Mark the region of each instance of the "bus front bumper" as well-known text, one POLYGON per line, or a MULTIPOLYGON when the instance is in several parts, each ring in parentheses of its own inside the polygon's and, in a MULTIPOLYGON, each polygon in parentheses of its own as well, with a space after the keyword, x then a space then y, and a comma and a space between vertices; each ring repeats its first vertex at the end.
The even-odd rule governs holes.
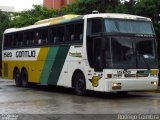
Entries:
POLYGON ((107 92, 111 92, 122 91, 134 91, 149 90, 156 90, 158 87, 158 78, 149 78, 151 79, 147 78, 149 79, 106 79, 107 85, 107 92))

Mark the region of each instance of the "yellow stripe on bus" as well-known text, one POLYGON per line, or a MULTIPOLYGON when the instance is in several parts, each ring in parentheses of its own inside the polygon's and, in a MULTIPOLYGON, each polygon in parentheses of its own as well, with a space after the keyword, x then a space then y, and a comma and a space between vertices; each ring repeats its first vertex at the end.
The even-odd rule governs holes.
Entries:
MULTIPOLYGON (((25 67, 28 73, 28 78, 29 82, 39 83, 40 81, 40 76, 43 69, 44 65, 49 49, 50 48, 41 48, 41 49, 38 56, 37 61, 3 61, 2 63, 4 68, 4 63, 7 63, 8 65, 8 77, 9 79, 13 79, 13 72, 15 67, 18 67, 19 71, 20 70, 24 67, 25 67)), ((3 78, 4 76, 4 70, 3 72, 3 78)))

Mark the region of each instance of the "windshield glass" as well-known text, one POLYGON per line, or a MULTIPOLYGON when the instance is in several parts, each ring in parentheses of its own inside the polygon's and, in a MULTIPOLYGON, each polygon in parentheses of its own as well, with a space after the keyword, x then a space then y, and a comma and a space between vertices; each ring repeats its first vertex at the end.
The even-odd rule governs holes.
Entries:
POLYGON ((127 69, 131 68, 130 69, 142 68, 147 69, 151 68, 155 68, 156 62, 155 45, 154 38, 148 38, 130 37, 120 37, 116 36, 118 37, 108 37, 110 38, 111 46, 111 53, 112 63, 112 67, 117 69, 122 68, 127 69))
POLYGON ((153 27, 152 28, 152 23, 147 21, 140 21, 128 20, 112 19, 105 19, 105 24, 106 32, 117 33, 131 33, 136 34, 134 33, 139 34, 154 34, 153 27))
POLYGON ((111 40, 111 48, 112 62, 113 68, 122 68, 122 66, 125 68, 136 68, 136 58, 135 58, 136 56, 134 55, 135 53, 133 42, 134 41, 128 38, 127 39, 122 37, 112 37, 111 40))

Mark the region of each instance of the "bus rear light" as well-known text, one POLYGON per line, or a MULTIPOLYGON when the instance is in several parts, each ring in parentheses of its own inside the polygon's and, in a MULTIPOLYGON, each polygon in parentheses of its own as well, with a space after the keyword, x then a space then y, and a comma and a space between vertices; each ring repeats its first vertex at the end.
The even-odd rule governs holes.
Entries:
POLYGON ((121 89, 121 83, 113 83, 112 85, 112 89, 121 89))

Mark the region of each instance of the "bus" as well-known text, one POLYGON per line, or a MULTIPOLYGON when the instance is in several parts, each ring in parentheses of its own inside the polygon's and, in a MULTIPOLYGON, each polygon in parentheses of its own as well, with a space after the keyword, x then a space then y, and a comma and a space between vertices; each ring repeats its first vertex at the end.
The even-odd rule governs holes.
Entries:
POLYGON ((41 20, 30 26, 19 28, 10 28, 5 30, 2 48, 2 73, 3 78, 14 79, 16 86, 23 87, 27 87, 31 83, 42 85, 46 85, 61 86, 70 88, 74 88, 76 95, 84 95, 88 89, 89 90, 103 92, 125 93, 131 91, 156 90, 158 85, 158 65, 157 60, 156 37, 151 19, 144 17, 134 15, 113 13, 94 13, 86 15, 77 15, 71 14, 53 18, 41 20))

